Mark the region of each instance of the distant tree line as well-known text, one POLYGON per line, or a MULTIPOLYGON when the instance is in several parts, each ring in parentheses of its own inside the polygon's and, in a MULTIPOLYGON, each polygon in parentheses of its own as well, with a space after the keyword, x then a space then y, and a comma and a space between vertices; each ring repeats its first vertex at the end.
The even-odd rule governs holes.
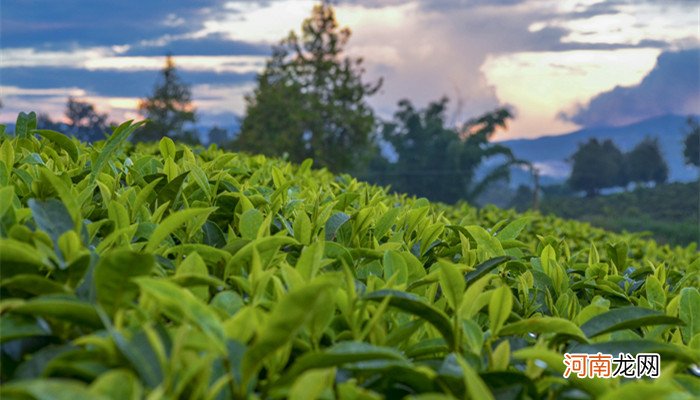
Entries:
POLYGON ((638 185, 649 183, 661 184, 668 180, 668 166, 662 155, 659 145, 658 140, 647 137, 630 151, 624 154, 610 139, 600 142, 596 139, 590 139, 586 144, 581 144, 571 158, 573 165, 571 174, 568 182, 572 189, 586 192, 589 197, 598 194, 601 189, 617 187, 627 187, 631 182, 638 185))
MULTIPOLYGON (((507 109, 500 108, 459 124, 448 124, 446 120, 447 97, 432 102, 420 110, 408 100, 401 100, 391 121, 380 121, 367 101, 381 89, 382 81, 365 82, 362 58, 347 57, 345 49, 351 35, 349 28, 340 28, 330 5, 325 2, 314 7, 310 17, 303 22, 300 34, 292 32, 275 47, 264 69, 256 78, 256 89, 245 97, 246 109, 239 133, 233 140, 225 129, 214 127, 208 132, 207 141, 230 150, 264 154, 284 158, 296 163, 312 157, 316 167, 325 167, 334 172, 349 172, 371 182, 391 186, 398 191, 446 202, 475 198, 494 182, 508 180, 511 166, 527 164, 515 158, 509 148, 490 142, 498 129, 506 129, 511 115, 507 109), (499 161, 485 174, 476 172, 491 157, 499 161), (385 151, 393 153, 393 157, 386 157, 385 151)), ((648 138, 627 153, 622 153, 612 141, 591 140, 581 146, 571 158, 573 169, 568 182, 571 188, 592 196, 606 188, 667 181, 668 170, 656 140, 648 138)), ((136 133, 134 141, 155 141, 165 136, 190 144, 200 144, 201 138, 194 126, 198 119, 189 85, 180 78, 172 56, 168 55, 151 94, 139 102, 138 111, 150 122, 136 133)), ((107 115, 98 113, 90 103, 69 97, 66 109, 66 122, 56 123, 43 115, 40 122, 44 128, 56 129, 89 141, 102 139, 110 126, 107 115)), ((685 157, 688 164, 699 165, 698 122, 689 119, 690 132, 685 144, 685 157)), ((524 199, 534 197, 524 190, 518 195, 524 199)), ((529 165, 534 177, 537 183, 537 170, 529 165)))

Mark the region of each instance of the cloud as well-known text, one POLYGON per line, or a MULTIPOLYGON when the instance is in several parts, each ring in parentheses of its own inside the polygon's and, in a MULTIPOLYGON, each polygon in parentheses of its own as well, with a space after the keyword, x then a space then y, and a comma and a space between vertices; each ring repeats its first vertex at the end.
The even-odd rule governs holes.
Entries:
POLYGON ((35 47, 47 43, 53 44, 79 43, 83 46, 134 43, 144 39, 155 38, 165 34, 182 34, 200 28, 202 21, 218 11, 220 0, 200 0, 196 1, 182 0, 124 0, 112 2, 75 0, 45 0, 32 2, 10 1, 2 2, 2 24, 0 24, 0 35, 3 41, 3 47, 35 47))
POLYGON ((161 56, 167 53, 171 53, 176 56, 187 55, 214 56, 239 55, 270 56, 271 52, 270 45, 263 43, 255 43, 238 40, 234 40, 226 38, 219 34, 213 34, 203 37, 193 37, 177 38, 150 45, 142 44, 132 46, 122 55, 129 56, 161 56))
MULTIPOLYGON (((145 70, 135 71, 101 70, 88 71, 80 68, 55 68, 51 67, 19 68, 2 68, 2 85, 28 89, 65 88, 81 88, 89 93, 106 96, 132 96, 139 97, 147 95, 151 90, 158 77, 158 72, 145 70)), ((236 85, 248 84, 253 81, 255 74, 251 72, 247 73, 218 73, 211 71, 187 71, 179 70, 179 74, 184 81, 193 85, 205 84, 236 85)), ((1 93, 4 97, 7 93, 1 93)), ((6 107, 9 102, 5 102, 6 107)))
MULTIPOLYGON (((65 67, 82 68, 89 71, 96 70, 111 70, 140 71, 147 70, 156 71, 162 69, 164 65, 164 56, 125 56, 103 47, 98 48, 78 49, 71 51, 56 51, 44 52, 29 48, 15 48, 5 49, 1 52, 4 68, 23 67, 65 67)), ((264 66, 266 57, 258 55, 184 55, 176 58, 176 64, 179 69, 189 71, 211 71, 219 73, 240 73, 259 72, 264 66)))
MULTIPOLYGON (((4 2, 1 23, 3 69, 2 85, 27 89, 79 88, 94 96, 113 96, 126 99, 142 97, 150 91, 165 53, 172 51, 183 78, 205 92, 217 94, 197 96, 204 103, 196 105, 202 114, 221 114, 226 110, 239 112, 243 100, 240 90, 226 91, 225 87, 240 87, 251 82, 270 52, 270 44, 286 36, 290 29, 298 30, 303 19, 307 17, 314 0, 281 0, 259 1, 227 0, 125 0, 114 2, 79 0, 37 0, 31 7, 25 2, 4 2)), ((557 53, 563 58, 578 51, 600 51, 628 49, 657 51, 678 45, 678 40, 697 41, 687 22, 696 16, 687 3, 639 4, 623 1, 459 0, 338 0, 336 9, 340 24, 352 28, 353 34, 348 47, 350 53, 364 58, 368 82, 384 76, 384 88, 370 102, 383 117, 391 116, 400 98, 411 98, 419 107, 444 95, 452 97, 456 122, 506 103, 514 103, 522 115, 513 123, 514 130, 530 112, 502 92, 483 69, 489 59, 525 53, 557 53)), ((545 114, 530 115, 549 130, 574 124, 555 119, 555 114, 568 104, 559 103, 545 114)), ((561 62, 560 69, 574 71, 576 65, 561 62)), ((630 81, 620 81, 599 89, 605 90, 630 81)), ((504 76, 502 86, 518 78, 504 76)), ((14 96, 26 102, 29 94, 14 96)), ((41 102, 39 95, 32 95, 32 101, 41 102)), ((623 67, 628 73, 637 66, 623 67)), ((575 99, 580 102, 593 94, 575 99)))
POLYGON ((621 125, 635 122, 647 118, 667 114, 681 114, 696 113, 700 108, 700 49, 694 48, 681 51, 668 51, 663 53, 658 57, 656 65, 639 84, 631 86, 618 86, 611 90, 600 94, 594 97, 585 105, 579 106, 575 111, 568 113, 564 112, 560 114, 560 118, 585 126, 621 125))

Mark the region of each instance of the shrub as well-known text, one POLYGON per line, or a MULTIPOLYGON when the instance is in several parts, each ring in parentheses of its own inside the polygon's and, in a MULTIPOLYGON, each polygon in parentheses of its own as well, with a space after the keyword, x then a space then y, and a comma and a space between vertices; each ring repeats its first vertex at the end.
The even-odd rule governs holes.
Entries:
POLYGON ((432 394, 437 398, 614 398, 657 393, 689 398, 698 395, 698 384, 689 367, 700 362, 699 279, 700 261, 694 247, 673 248, 635 237, 612 234, 580 223, 490 208, 478 210, 464 204, 450 207, 400 195, 322 170, 312 170, 310 159, 297 166, 273 159, 177 145, 166 137, 157 145, 131 145, 126 139, 139 124, 124 123, 105 141, 88 146, 54 132, 33 130, 32 119, 23 115, 14 136, 3 135, 0 147, 0 262, 2 266, 0 332, 3 398, 182 398, 201 399, 252 398, 394 398, 432 394), (564 352, 661 353, 663 366, 661 380, 562 379, 564 352))

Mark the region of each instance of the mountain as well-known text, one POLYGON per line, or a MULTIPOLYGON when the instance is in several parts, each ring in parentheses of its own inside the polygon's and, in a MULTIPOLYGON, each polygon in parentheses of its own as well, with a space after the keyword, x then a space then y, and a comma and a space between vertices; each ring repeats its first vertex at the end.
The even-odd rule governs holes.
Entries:
MULTIPOLYGON (((600 140, 611 139, 623 151, 629 151, 647 136, 658 138, 663 155, 669 167, 669 181, 687 182, 697 179, 697 170, 684 164, 683 153, 685 137, 687 133, 686 117, 677 115, 664 115, 643 120, 629 125, 613 127, 590 127, 566 134, 551 136, 545 136, 534 139, 524 139, 504 141, 499 143, 512 149, 516 157, 532 162, 540 169, 544 184, 562 182, 568 177, 571 167, 566 161, 577 149, 579 144, 587 141, 592 138, 600 140)), ((523 172, 515 172, 511 184, 530 183, 529 177, 523 172)))

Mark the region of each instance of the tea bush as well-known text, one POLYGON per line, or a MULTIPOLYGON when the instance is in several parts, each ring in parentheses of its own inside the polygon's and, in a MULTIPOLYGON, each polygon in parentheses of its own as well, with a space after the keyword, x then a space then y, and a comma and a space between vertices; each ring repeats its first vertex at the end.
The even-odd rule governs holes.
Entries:
POLYGON ((633 396, 684 399, 700 397, 698 370, 700 359, 700 259, 694 246, 670 248, 635 236, 614 234, 580 223, 490 208, 479 210, 464 204, 452 207, 388 193, 385 189, 312 168, 311 160, 295 166, 279 160, 177 145, 167 138, 156 145, 132 145, 127 139, 140 124, 122 123, 107 140, 90 146, 52 131, 35 130, 33 117, 21 114, 13 137, 0 132, 0 218, 2 398, 72 399, 221 399, 236 398, 347 399, 408 398, 425 399, 625 398, 633 396), (562 378, 564 353, 660 353, 661 376, 654 380, 562 378))

